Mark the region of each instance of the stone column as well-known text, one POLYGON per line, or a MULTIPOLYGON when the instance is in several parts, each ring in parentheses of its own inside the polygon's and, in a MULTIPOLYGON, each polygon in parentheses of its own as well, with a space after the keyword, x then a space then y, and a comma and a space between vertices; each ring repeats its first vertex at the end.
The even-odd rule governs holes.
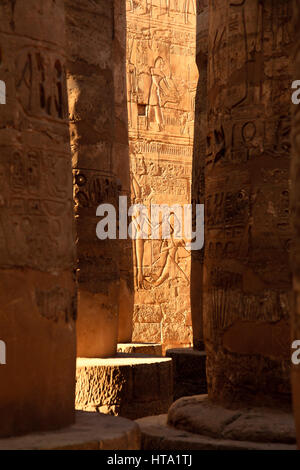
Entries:
POLYGON ((0 104, 0 333, 3 356, 0 367, 0 437, 43 431, 70 425, 74 420, 75 342, 75 324, 76 308, 74 276, 74 244, 71 159, 67 118, 67 98, 65 82, 65 22, 63 1, 40 0, 28 0, 25 7, 22 0, 11 1, 3 0, 0 5, 0 78, 5 84, 6 104, 0 104))
POLYGON ((290 92, 291 80, 289 50, 291 43, 291 1, 261 2, 257 0, 233 1, 214 0, 209 8, 208 125, 205 179, 206 230, 204 272, 204 332, 207 355, 207 369, 209 397, 216 402, 232 406, 241 403, 284 406, 290 403, 290 332, 289 328, 291 279, 288 258, 290 239, 289 215, 290 115, 290 92))
MULTIPOLYGON (((292 149, 291 176, 292 181, 291 202, 291 216, 294 233, 293 246, 291 257, 291 262, 294 276, 293 281, 294 290, 292 324, 292 342, 296 340, 300 341, 300 305, 299 301, 300 295, 300 226, 299 222, 300 208, 300 189, 299 185, 300 179, 300 146, 299 142, 300 128, 300 105, 292 104, 292 131, 291 135, 292 149)), ((292 81, 300 79, 300 1, 296 0, 294 4, 293 18, 294 22, 294 48, 290 58, 293 65, 292 81)), ((292 364, 292 383, 294 412, 296 424, 298 440, 298 446, 300 449, 300 365, 292 364)))
POLYGON ((113 0, 104 0, 96 2, 89 0, 66 0, 67 35, 70 60, 68 64, 68 85, 71 141, 73 158, 74 180, 74 191, 76 218, 78 257, 78 281, 79 285, 77 337, 77 355, 81 357, 106 357, 115 355, 117 341, 119 290, 119 257, 118 240, 99 240, 96 235, 96 226, 100 219, 96 218, 96 209, 101 204, 110 202, 117 210, 119 190, 113 158, 114 144, 114 80, 113 47, 114 23, 113 0))
MULTIPOLYGON (((201 155, 203 162, 198 164, 200 169, 205 166, 205 244, 202 281, 199 275, 198 292, 203 288, 203 316, 204 338, 207 356, 208 395, 184 396, 172 404, 166 417, 148 417, 138 421, 142 433, 143 449, 156 448, 164 450, 177 446, 197 450, 265 450, 295 450, 295 432, 293 416, 291 412, 290 379, 291 349, 290 322, 292 284, 289 263, 289 251, 291 236, 289 207, 290 125, 291 72, 290 49, 293 43, 291 27, 292 1, 251 0, 237 1, 214 0, 209 2, 208 84, 207 103, 208 121, 206 155, 201 155)), ((297 201, 297 114, 295 115, 294 144, 294 202, 296 233, 299 229, 297 201)), ((296 417, 299 427, 299 370, 293 374, 296 417)), ((297 300, 298 254, 293 255, 295 270, 295 296, 297 300)), ((295 338, 299 330, 295 314, 295 338)))
MULTIPOLYGON (((205 168, 203 156, 205 154, 207 126, 207 70, 208 24, 208 0, 202 0, 197 3, 197 25, 196 48, 196 61, 199 73, 199 77, 195 101, 194 147, 193 152, 192 200, 193 204, 204 204, 205 187, 204 184, 205 179, 204 176, 205 168)), ((193 331, 193 345, 194 349, 203 350, 204 346, 203 337, 203 309, 202 305, 203 301, 203 287, 202 283, 203 275, 203 271, 204 249, 192 251, 191 274, 191 308, 193 331)))
MULTIPOLYGON (((120 195, 127 198, 127 205, 130 206, 130 182, 129 159, 128 130, 127 94, 126 73, 126 3, 122 0, 114 0, 114 14, 115 18, 114 41, 114 77, 115 87, 114 91, 115 117, 114 158, 115 171, 121 186, 120 195)), ((132 240, 129 238, 120 240, 119 244, 120 252, 120 291, 118 333, 118 343, 127 343, 131 342, 132 336, 132 327, 134 302, 133 279, 133 254, 132 240)))

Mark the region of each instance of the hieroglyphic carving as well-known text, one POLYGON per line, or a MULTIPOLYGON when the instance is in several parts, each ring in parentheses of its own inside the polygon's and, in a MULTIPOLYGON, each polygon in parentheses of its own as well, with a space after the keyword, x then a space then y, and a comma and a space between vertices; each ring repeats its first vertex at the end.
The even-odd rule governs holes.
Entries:
POLYGON ((78 268, 78 291, 77 354, 82 357, 102 357, 113 356, 116 352, 117 346, 120 276, 119 268, 120 257, 118 240, 109 239, 99 240, 96 235, 97 218, 96 211, 100 204, 109 203, 118 208, 119 183, 117 179, 118 164, 122 164, 117 158, 123 151, 119 136, 114 136, 115 131, 120 125, 117 118, 122 119, 122 113, 116 86, 114 91, 114 53, 117 58, 117 46, 114 42, 114 0, 95 2, 91 0, 66 0, 68 51, 68 86, 71 142, 73 162, 75 213, 77 236, 78 268), (115 89, 117 106, 115 106, 115 89))
MULTIPOLYGON (((2 147, 0 203, 2 208, 0 219, 0 246, 1 258, 6 266, 12 266, 16 263, 23 263, 28 266, 46 268, 50 261, 58 266, 73 263, 72 240, 72 232, 65 232, 64 227, 72 206, 70 196, 72 187, 69 171, 69 154, 66 146, 61 145, 59 150, 51 143, 43 146, 38 138, 29 142, 26 149, 16 145, 13 153, 4 138, 2 147), (45 230, 39 229, 41 224, 45 230)), ((20 106, 21 119, 25 124, 28 119, 45 118, 45 123, 41 127, 49 121, 59 135, 66 126, 67 108, 64 62, 63 56, 52 47, 47 51, 33 44, 31 47, 21 48, 15 58, 15 86, 17 102, 20 106)), ((50 133, 48 129, 44 134, 47 141, 47 131, 50 139, 50 133)))
POLYGON ((0 246, 1 260, 7 266, 14 266, 16 262, 32 267, 46 269, 50 261, 55 266, 60 267, 73 262, 72 238, 73 233, 64 229, 67 220, 72 209, 72 202, 70 198, 72 187, 69 173, 70 169, 69 155, 65 153, 59 153, 50 147, 44 149, 31 147, 26 149, 17 146, 12 154, 9 145, 1 149, 2 158, 0 174, 1 185, 0 194, 1 207, 0 222, 0 246))
POLYGON ((37 117, 45 116, 55 118, 66 119, 67 115, 67 99, 65 85, 64 85, 66 78, 64 68, 61 61, 53 54, 42 55, 44 54, 36 48, 26 48, 21 51, 16 59, 16 67, 17 71, 16 84, 18 99, 24 110, 37 117))
POLYGON ((70 298, 70 294, 68 290, 60 287, 49 290, 44 290, 36 289, 35 293, 37 305, 40 312, 42 316, 48 319, 53 320, 57 322, 61 317, 65 319, 66 323, 70 321, 70 319, 76 320, 76 316, 75 314, 76 310, 75 305, 76 299, 73 297, 70 298))
POLYGON ((216 400, 228 401, 234 394, 235 400, 256 399, 251 391, 253 376, 251 361, 256 349, 244 357, 236 338, 228 332, 234 325, 239 328, 245 344, 253 344, 264 339, 256 337, 257 325, 263 325, 260 334, 271 335, 275 322, 281 321, 284 326, 282 344, 266 350, 260 358, 262 371, 271 361, 273 378, 269 376, 268 387, 256 371, 255 387, 268 399, 281 397, 288 398, 287 359, 289 354, 288 325, 290 310, 290 272, 288 262, 288 253, 291 237, 289 223, 289 191, 288 170, 289 166, 290 98, 290 77, 288 48, 290 47, 291 1, 265 2, 250 0, 225 2, 221 0, 215 0, 210 6, 208 70, 208 123, 206 152, 202 156, 205 167, 206 238, 204 267, 204 330, 208 356, 208 375, 210 394, 216 400), (240 364, 235 364, 238 356, 240 364), (281 392, 285 386, 287 392, 281 392), (244 328, 244 320, 248 326, 244 328))
MULTIPOLYGON (((152 204, 186 204, 191 202, 191 174, 195 97, 197 81, 197 70, 195 60, 196 18, 196 4, 194 0, 154 0, 136 1, 127 1, 127 70, 129 137, 130 149, 132 202, 144 204, 147 208, 152 204)), ((190 253, 185 246, 185 241, 176 239, 171 229, 171 239, 165 240, 137 239, 134 244, 135 284, 135 309, 145 303, 153 305, 153 312, 162 304, 167 315, 162 315, 159 321, 150 315, 146 322, 155 325, 164 346, 188 345, 192 342, 189 301, 183 302, 184 310, 180 315, 181 308, 180 303, 172 302, 174 298, 188 299, 190 284, 190 253)), ((155 340, 151 336, 152 329, 142 328, 143 321, 135 317, 133 340, 149 342, 155 340)))
POLYGON ((76 345, 75 320, 76 316, 75 257, 75 240, 73 224, 72 177, 69 131, 66 111, 67 107, 65 71, 65 26, 64 1, 29 0, 25 3, 19 0, 2 0, 0 4, 0 75, 6 86, 6 104, 0 105, 0 330, 7 347, 7 364, 1 371, 0 403, 1 407, 0 437, 51 430, 71 425, 74 421, 74 384, 76 345))
POLYGON ((162 19, 166 20, 171 18, 176 21, 177 24, 193 24, 194 18, 196 14, 196 0, 126 0, 127 8, 127 13, 132 13, 138 15, 148 15, 154 19, 162 19))

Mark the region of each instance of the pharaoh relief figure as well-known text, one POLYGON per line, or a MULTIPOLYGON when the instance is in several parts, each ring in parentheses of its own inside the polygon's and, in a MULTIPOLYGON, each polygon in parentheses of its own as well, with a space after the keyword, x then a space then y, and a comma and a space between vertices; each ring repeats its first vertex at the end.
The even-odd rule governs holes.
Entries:
POLYGON ((132 224, 135 235, 134 243, 135 249, 136 273, 135 277, 137 290, 144 288, 144 260, 145 244, 145 240, 149 238, 149 234, 151 233, 151 223, 148 217, 147 210, 146 208, 141 206, 132 216, 132 224))
MULTIPOLYGON (((132 225, 135 232, 135 237, 133 241, 135 262, 136 269, 135 276, 135 284, 137 289, 142 288, 143 286, 143 270, 144 248, 145 239, 143 237, 144 231, 148 231, 149 225, 150 223, 146 215, 145 219, 140 218, 141 214, 135 213, 132 216, 132 225), (143 221, 140 223, 140 219, 143 221)), ((131 171, 131 185, 132 203, 136 205, 142 205, 144 200, 143 195, 142 183, 141 180, 146 173, 144 158, 141 159, 137 159, 134 166, 131 171)))
MULTIPOLYGON (((175 220, 176 216, 174 213, 171 213, 167 220, 164 220, 159 223, 159 230, 163 223, 168 223, 170 227, 170 238, 167 238, 160 241, 161 243, 160 252, 158 257, 154 262, 152 266, 152 272, 157 262, 161 269, 157 273, 152 273, 148 276, 145 276, 144 283, 144 288, 156 287, 161 286, 166 281, 179 281, 184 280, 185 285, 189 287, 189 279, 180 265, 181 258, 182 259, 190 257, 190 252, 186 247, 185 241, 180 237, 178 237, 177 229, 180 229, 180 221, 175 220)), ((158 228, 153 227, 155 231, 158 228)))
POLYGON ((145 213, 142 217, 140 212, 138 216, 134 215, 132 221, 135 231, 135 247, 136 269, 136 285, 137 289, 149 289, 160 286, 167 281, 172 282, 174 281, 178 283, 183 281, 186 286, 189 286, 189 279, 180 265, 181 260, 190 257, 190 251, 186 249, 185 241, 177 237, 175 226, 176 226, 174 218, 175 214, 171 213, 169 218, 170 230, 170 238, 159 240, 160 247, 158 255, 152 264, 150 273, 145 274, 144 263, 144 259, 145 251, 150 248, 149 243, 152 244, 153 240, 149 240, 149 236, 145 237, 145 234, 149 235, 151 233, 161 229, 163 221, 159 222, 158 226, 154 226, 145 213))
POLYGON ((150 68, 151 78, 151 85, 149 95, 149 100, 146 112, 147 122, 147 127, 149 130, 151 119, 154 112, 155 120, 159 131, 164 130, 164 117, 162 109, 162 98, 169 88, 169 86, 165 74, 163 70, 164 64, 163 58, 159 56, 156 59, 153 67, 150 68))
MULTIPOLYGON (((165 217, 155 226, 148 216, 148 211, 143 209, 143 205, 145 202, 145 195, 143 191, 140 179, 144 174, 143 170, 145 163, 143 158, 140 163, 136 163, 136 168, 139 175, 131 173, 131 187, 133 196, 133 202, 136 206, 141 205, 132 215, 132 225, 134 233, 134 253, 136 270, 135 273, 135 284, 137 289, 147 289, 160 286, 167 280, 172 281, 178 281, 183 280, 185 285, 189 286, 189 280, 184 271, 180 265, 181 260, 190 257, 190 252, 186 247, 185 241, 178 237, 177 228, 181 226, 179 221, 175 222, 176 215, 172 212, 169 216, 169 221, 165 217), (153 239, 150 239, 152 233, 159 233, 165 223, 170 225, 170 238, 159 240, 160 245, 158 257, 153 261, 150 274, 145 275, 144 259, 146 250, 152 250, 153 239)), ((158 170, 155 164, 152 169, 156 174, 158 170)), ((151 196, 146 199, 151 201, 151 196)))
POLYGON ((163 109, 167 102, 178 103, 180 99, 178 92, 171 76, 169 79, 164 72, 165 60, 159 55, 155 60, 153 67, 150 67, 151 81, 148 103, 146 110, 147 130, 151 129, 155 130, 155 125, 158 131, 163 131, 165 127, 165 122, 163 109), (152 123, 154 119, 155 124, 152 123))
POLYGON ((132 50, 132 46, 134 39, 133 35, 128 34, 128 38, 127 43, 128 44, 127 57, 128 57, 126 66, 127 72, 127 82, 128 104, 128 125, 130 129, 133 125, 134 113, 133 108, 133 104, 137 102, 137 82, 136 69, 135 65, 131 61, 132 50))

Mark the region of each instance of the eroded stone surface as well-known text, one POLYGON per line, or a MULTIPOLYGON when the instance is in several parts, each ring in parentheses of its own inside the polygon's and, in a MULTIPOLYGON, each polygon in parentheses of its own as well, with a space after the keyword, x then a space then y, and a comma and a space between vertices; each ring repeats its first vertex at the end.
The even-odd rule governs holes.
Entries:
POLYGON ((76 409, 98 411, 134 419, 152 414, 159 414, 167 411, 173 400, 172 360, 168 358, 149 357, 119 353, 115 358, 101 359, 95 359, 77 358, 76 409))
POLYGON ((0 439, 0 450, 140 450, 140 431, 138 426, 133 422, 123 418, 107 416, 103 414, 78 411, 76 413, 76 423, 70 427, 64 428, 58 431, 36 434, 32 434, 23 437, 6 439, 0 439))
POLYGON ((295 444, 287 444, 262 442, 238 441, 214 438, 176 429, 167 425, 167 415, 154 416, 142 418, 136 421, 141 429, 142 439, 141 448, 144 450, 168 450, 172 451, 177 450, 296 450, 295 444))
POLYGON ((39 0, 28 0, 24 9, 24 2, 3 0, 0 4, 0 75, 6 86, 6 104, 0 104, 0 339, 6 343, 6 364, 0 366, 0 437, 57 428, 74 423, 75 330, 76 302, 74 277, 75 249, 72 215, 72 182, 69 141, 65 68, 65 22, 63 1, 44 0, 42 7, 39 0))
MULTIPOLYGON (((126 67, 126 2, 123 0, 114 0, 114 48, 113 52, 114 72, 114 102, 115 116, 114 139, 114 154, 113 163, 118 180, 120 184, 120 195, 127 198, 128 208, 130 205, 130 183, 129 160, 128 125, 127 100, 126 67)), ((119 260, 120 272, 119 313, 118 326, 118 342, 130 342, 132 338, 134 294, 133 275, 133 257, 132 242, 129 237, 128 239, 119 241, 119 250, 120 256, 119 260)))
POLYGON ((100 357, 113 356, 116 351, 118 328, 119 291, 120 285, 119 262, 119 247, 118 240, 99 240, 96 235, 96 227, 101 218, 96 218, 96 209, 100 204, 109 203, 118 209, 119 184, 116 177, 114 152, 118 144, 114 145, 114 125, 115 119, 114 96, 113 32, 114 24, 113 0, 96 2, 89 0, 71 0, 66 2, 67 35, 68 43, 68 88, 71 144, 73 161, 75 210, 77 236, 78 266, 78 287, 77 355, 85 357, 100 357))
POLYGON ((168 424, 176 428, 197 434, 216 438, 237 441, 259 442, 295 444, 296 438, 294 421, 292 413, 270 408, 241 408, 234 410, 219 406, 209 401, 207 395, 200 395, 192 397, 184 397, 173 403, 168 412, 168 424))
POLYGON ((290 405, 290 334, 289 330, 291 279, 288 257, 291 236, 289 221, 290 92, 291 80, 289 52, 292 43, 291 28, 292 1, 264 2, 249 0, 242 2, 227 2, 217 0, 209 5, 207 144, 205 159, 205 239, 203 319, 207 356, 208 393, 212 399, 227 404, 248 402, 268 405, 277 402, 278 406, 290 405))

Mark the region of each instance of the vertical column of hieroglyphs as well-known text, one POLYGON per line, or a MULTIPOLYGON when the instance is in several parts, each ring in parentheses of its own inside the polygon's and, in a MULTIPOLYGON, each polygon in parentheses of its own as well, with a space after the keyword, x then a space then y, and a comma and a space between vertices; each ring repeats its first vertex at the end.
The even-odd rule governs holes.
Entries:
POLYGON ((216 0, 210 4, 209 17, 208 121, 205 184, 205 228, 204 317, 209 393, 214 399, 223 401, 256 400, 261 403, 271 403, 272 398, 283 403, 289 396, 290 333, 289 328, 291 280, 288 259, 290 236, 289 218, 290 94, 289 48, 291 44, 291 1, 282 0, 261 2, 257 0, 231 1, 216 0))
MULTIPOLYGON (((152 204, 183 205, 191 202, 191 180, 194 116, 194 102, 197 83, 197 69, 195 60, 196 18, 196 0, 147 0, 131 1, 127 0, 127 82, 132 195, 132 201, 148 207, 152 204)), ((190 252, 186 248, 184 239, 176 239, 171 229, 171 239, 138 239, 134 245, 135 283, 134 340, 146 342, 162 342, 165 347, 180 345, 192 345, 192 333, 190 303, 190 252)))
POLYGON ((119 290, 119 264, 118 242, 112 239, 99 240, 96 235, 96 210, 99 205, 110 203, 117 209, 118 197, 118 186, 113 166, 114 111, 113 42, 114 27, 113 0, 95 2, 91 0, 66 0, 67 33, 69 56, 67 81, 68 87, 71 139, 74 175, 74 193, 76 217, 78 261, 78 281, 79 285, 77 335, 77 355, 85 357, 101 357, 115 355, 117 339, 119 290))
POLYGON ((23 0, 11 1, 3 0, 0 4, 0 79, 6 83, 6 105, 0 104, 0 325, 0 338, 6 345, 6 365, 0 365, 0 437, 54 428, 72 424, 74 416, 75 340, 76 303, 74 277, 74 245, 71 160, 67 116, 67 99, 65 81, 65 29, 63 1, 39 0, 27 0, 25 8, 23 0))
MULTIPOLYGON (((126 65, 126 2, 123 0, 114 0, 114 14, 115 18, 114 39, 114 84, 115 127, 114 142, 114 162, 115 170, 120 186, 120 196, 127 197, 127 208, 130 204, 130 183, 129 160, 128 125, 127 100, 126 65)), ((132 336, 133 307, 134 301, 133 272, 132 245, 131 239, 127 237, 119 241, 120 259, 120 288, 118 341, 125 343, 131 342, 132 336)))
MULTIPOLYGON (((291 191, 291 217, 293 229, 293 241, 291 253, 291 263, 293 271, 293 286, 294 290, 293 294, 292 315, 292 319, 291 323, 292 329, 292 342, 296 341, 300 341, 300 248, 300 155, 300 143, 299 139, 300 133, 300 104, 291 103, 292 111, 292 127, 291 136, 292 150, 291 173, 292 186, 291 191)), ((296 80, 300 80, 300 1, 296 0, 293 5, 293 48, 290 55, 293 66, 291 83, 296 80)), ((292 385, 293 393, 294 413, 297 431, 298 446, 300 449, 300 364, 293 363, 292 368, 292 385)), ((298 350, 300 344, 296 343, 298 350)))
MULTIPOLYGON (((196 45, 196 61, 199 73, 195 102, 194 142, 193 151, 192 188, 192 199, 194 211, 195 211, 195 204, 204 204, 205 187, 204 183, 205 163, 204 158, 206 147, 207 121, 207 63, 208 59, 207 55, 208 39, 208 0, 198 0, 197 6, 196 45)), ((193 346, 197 349, 204 349, 203 338, 203 291, 202 286, 203 272, 204 250, 200 249, 198 250, 193 250, 191 254, 191 308, 193 332, 193 346)), ((195 219, 193 230, 196 229, 195 219)))

